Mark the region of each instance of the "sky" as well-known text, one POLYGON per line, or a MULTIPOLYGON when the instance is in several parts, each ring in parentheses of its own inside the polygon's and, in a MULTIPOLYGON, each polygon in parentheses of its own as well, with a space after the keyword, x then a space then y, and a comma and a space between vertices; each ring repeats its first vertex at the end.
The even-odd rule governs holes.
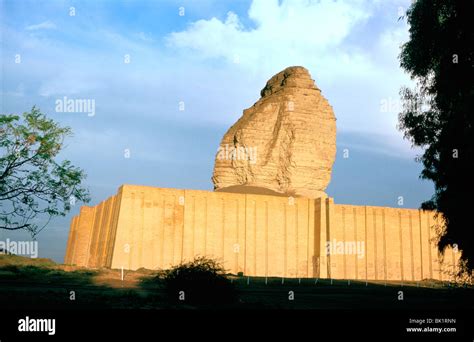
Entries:
MULTIPOLYGON (((419 179, 421 165, 414 160, 423 151, 413 148, 396 126, 400 107, 399 91, 402 86, 413 86, 413 82, 399 66, 400 45, 408 40, 408 25, 401 17, 411 0, 235 0, 83 1, 24 1, 0 0, 1 87, 0 92, 0 112, 4 114, 28 112, 35 104, 49 117, 72 129, 74 136, 68 139, 61 157, 84 169, 88 176, 84 184, 91 192, 92 206, 114 194, 122 183, 163 187, 212 190, 211 180, 214 158, 223 134, 242 114, 243 109, 250 107, 259 99, 260 91, 271 76, 289 66, 300 65, 308 69, 317 85, 333 107, 337 120, 337 156, 327 193, 338 203, 417 208, 433 194, 433 184, 419 179), (94 100, 95 112, 57 112, 56 102, 65 98, 94 100)), ((71 219, 79 211, 79 202, 66 217, 54 219, 38 237, 40 257, 48 257, 62 263, 71 219)), ((29 239, 27 234, 0 231, 0 239, 29 239)))

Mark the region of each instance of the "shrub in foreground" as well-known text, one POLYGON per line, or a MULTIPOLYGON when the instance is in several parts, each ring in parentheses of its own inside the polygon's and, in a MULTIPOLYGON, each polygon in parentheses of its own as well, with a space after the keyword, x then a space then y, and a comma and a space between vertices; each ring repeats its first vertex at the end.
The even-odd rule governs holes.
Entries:
POLYGON ((197 257, 192 261, 178 265, 164 272, 164 283, 169 296, 174 301, 192 304, 222 304, 234 302, 236 296, 234 287, 230 280, 225 276, 225 269, 215 260, 204 257, 197 257))

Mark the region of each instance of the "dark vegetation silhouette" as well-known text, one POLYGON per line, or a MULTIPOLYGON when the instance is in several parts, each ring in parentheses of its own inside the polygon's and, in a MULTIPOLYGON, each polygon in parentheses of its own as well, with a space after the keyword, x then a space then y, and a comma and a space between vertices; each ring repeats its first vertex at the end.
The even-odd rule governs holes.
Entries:
POLYGON ((192 304, 223 304, 235 302, 236 297, 236 291, 234 286, 230 280, 226 277, 224 268, 216 260, 204 257, 197 257, 192 261, 183 263, 163 272, 158 278, 163 280, 166 291, 170 299, 173 301, 192 304))
POLYGON ((412 144, 423 148, 425 153, 417 158, 422 162, 424 167, 420 177, 434 182, 435 192, 431 199, 422 204, 422 209, 436 209, 446 222, 445 228, 438 227, 439 238, 438 247, 441 252, 449 245, 461 252, 461 272, 472 276, 474 264, 474 221, 472 213, 474 206, 474 24, 472 18, 472 1, 460 0, 416 0, 408 10, 406 16, 409 26, 409 41, 403 45, 400 57, 401 66, 418 83, 415 89, 402 88, 401 95, 404 102, 404 109, 399 115, 399 127, 412 144))

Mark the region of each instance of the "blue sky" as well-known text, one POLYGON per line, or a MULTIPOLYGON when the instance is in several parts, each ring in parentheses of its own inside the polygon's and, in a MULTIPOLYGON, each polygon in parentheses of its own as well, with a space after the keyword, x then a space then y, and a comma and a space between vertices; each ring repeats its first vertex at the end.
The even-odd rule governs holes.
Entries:
MULTIPOLYGON (((413 160, 420 150, 413 150, 396 127, 400 86, 413 84, 398 66, 399 45, 408 39, 407 24, 397 19, 411 0, 331 0, 309 1, 286 0, 234 1, 212 0, 179 1, 171 0, 148 1, 24 1, 1 0, 1 113, 21 113, 36 105, 49 116, 73 129, 74 136, 67 141, 63 156, 85 170, 94 205, 113 194, 122 183, 210 190, 214 157, 223 134, 259 97, 260 90, 272 75, 291 65, 305 65, 334 109, 337 119, 337 156, 332 179, 327 191, 338 203, 397 206, 399 195, 404 197, 403 207, 417 207, 432 195, 432 185, 417 178, 422 167, 413 160), (55 101, 64 97, 75 99, 95 99, 96 114, 55 112, 55 101), (350 158, 343 158, 343 149, 348 149, 350 158), (180 100, 185 104, 185 111, 179 111, 180 100), (130 150, 130 158, 124 158, 125 150, 130 150), (393 107, 386 110, 383 105, 388 103, 393 107), (15 63, 19 54, 22 63, 15 63), (129 63, 125 63, 125 55, 129 56, 129 63)), ((54 220, 39 236, 40 256, 62 261, 71 217, 79 211, 77 206, 67 217, 54 220)), ((21 238, 23 234, 0 232, 0 238, 21 238)))

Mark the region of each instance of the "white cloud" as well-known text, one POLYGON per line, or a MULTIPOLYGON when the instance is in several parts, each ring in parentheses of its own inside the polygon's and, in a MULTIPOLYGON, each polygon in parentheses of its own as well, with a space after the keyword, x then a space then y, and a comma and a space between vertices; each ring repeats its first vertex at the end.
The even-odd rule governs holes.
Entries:
POLYGON ((32 25, 27 26, 25 29, 29 31, 44 30, 51 29, 55 29, 57 28, 55 24, 52 22, 48 20, 49 21, 45 21, 38 24, 32 25))
MULTIPOLYGON (((339 129, 347 131, 367 131, 400 136, 396 129, 397 113, 380 113, 380 100, 389 97, 398 98, 398 89, 409 80, 400 68, 397 58, 400 44, 408 38, 406 25, 398 20, 398 3, 363 0, 334 1, 330 0, 312 1, 284 0, 254 1, 249 8, 248 17, 255 25, 245 27, 243 18, 230 11, 223 21, 214 17, 208 20, 199 20, 189 25, 186 30, 172 33, 166 37, 169 46, 177 49, 186 58, 193 58, 201 65, 207 61, 224 60, 228 71, 239 69, 259 82, 254 88, 261 88, 270 76, 290 65, 302 65, 308 68, 316 82, 335 109, 339 129)), ((248 107, 252 103, 243 103, 243 107, 248 107)))
POLYGON ((340 64, 346 65, 350 71, 355 61, 359 64, 364 58, 363 54, 353 50, 348 46, 344 48, 340 45, 349 35, 355 26, 363 24, 372 14, 375 6, 373 1, 360 0, 311 2, 291 0, 253 1, 247 16, 255 23, 256 27, 247 29, 235 13, 229 11, 224 21, 214 18, 207 20, 199 20, 193 23, 184 31, 171 33, 166 40, 173 47, 190 49, 195 51, 205 58, 223 58, 232 63, 237 59, 242 66, 248 69, 262 71, 275 71, 288 65, 303 64, 309 68, 319 66, 318 70, 323 70, 322 66, 340 64))
POLYGON ((83 30, 72 28, 67 32, 88 42, 94 49, 80 48, 67 42, 24 34, 16 40, 25 53, 25 76, 27 66, 38 81, 27 85, 27 89, 33 89, 47 101, 56 96, 94 97, 101 106, 101 113, 108 111, 117 116, 132 115, 149 120, 160 119, 205 123, 229 126, 241 116, 243 109, 251 106, 258 98, 259 91, 270 76, 290 65, 302 65, 308 68, 319 86, 334 108, 337 119, 338 130, 388 134, 400 139, 400 133, 396 131, 397 113, 380 113, 380 100, 390 98, 398 98, 399 87, 408 79, 399 68, 397 58, 399 44, 407 38, 406 26, 397 22, 398 15, 396 6, 391 9, 386 2, 363 0, 335 1, 331 0, 311 1, 284 0, 280 1, 253 1, 248 11, 248 19, 231 12, 223 19, 214 18, 192 22, 185 30, 167 35, 168 49, 163 49, 158 37, 145 29, 124 33, 109 27, 95 27, 83 30), (182 100, 186 102, 186 112, 177 111, 177 103, 182 100), (132 63, 125 65, 122 61, 124 54, 130 54, 132 63))

